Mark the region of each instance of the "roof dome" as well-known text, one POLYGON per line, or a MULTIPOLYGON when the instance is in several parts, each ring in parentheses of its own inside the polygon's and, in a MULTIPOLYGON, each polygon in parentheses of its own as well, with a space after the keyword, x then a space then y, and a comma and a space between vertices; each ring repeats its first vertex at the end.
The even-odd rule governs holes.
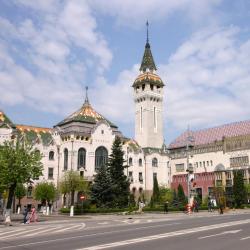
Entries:
POLYGON ((162 87, 164 86, 164 84, 160 77, 156 74, 152 72, 145 72, 141 74, 135 79, 135 80, 132 86, 132 87, 136 87, 146 83, 146 82, 151 83, 157 86, 162 87))
POLYGON ((112 127, 117 128, 117 126, 112 123, 100 114, 93 109, 88 100, 87 95, 84 103, 81 108, 59 123, 58 122, 57 126, 61 126, 72 122, 79 122, 84 123, 95 124, 100 121, 105 121, 112 127))

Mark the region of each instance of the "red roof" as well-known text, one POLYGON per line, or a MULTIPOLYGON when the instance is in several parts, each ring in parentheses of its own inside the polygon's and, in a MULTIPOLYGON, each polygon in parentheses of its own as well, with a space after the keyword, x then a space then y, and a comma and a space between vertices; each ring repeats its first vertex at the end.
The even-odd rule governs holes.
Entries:
POLYGON ((188 136, 191 140, 192 137, 192 142, 190 139, 189 145, 200 145, 212 143, 215 141, 221 141, 223 137, 231 137, 250 134, 250 120, 246 121, 235 122, 230 124, 227 124, 216 127, 194 131, 186 131, 183 133, 172 142, 170 143, 169 147, 170 149, 182 147, 186 146, 188 136))

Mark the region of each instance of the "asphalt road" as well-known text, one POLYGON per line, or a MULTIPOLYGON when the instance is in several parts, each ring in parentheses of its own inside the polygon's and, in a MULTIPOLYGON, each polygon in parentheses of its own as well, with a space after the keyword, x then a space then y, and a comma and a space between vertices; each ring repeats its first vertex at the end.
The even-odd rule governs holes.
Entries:
POLYGON ((162 214, 154 215, 118 216, 98 216, 90 219, 86 218, 82 219, 68 219, 57 221, 42 222, 29 225, 19 225, 11 227, 0 227, 0 250, 7 249, 47 249, 51 250, 56 249, 64 250, 75 249, 89 250, 108 249, 132 249, 155 250, 159 249, 176 250, 188 249, 197 250, 233 250, 237 249, 242 250, 250 250, 250 213, 230 213, 219 215, 216 213, 198 213, 190 216, 182 214, 178 215, 166 215, 162 214))

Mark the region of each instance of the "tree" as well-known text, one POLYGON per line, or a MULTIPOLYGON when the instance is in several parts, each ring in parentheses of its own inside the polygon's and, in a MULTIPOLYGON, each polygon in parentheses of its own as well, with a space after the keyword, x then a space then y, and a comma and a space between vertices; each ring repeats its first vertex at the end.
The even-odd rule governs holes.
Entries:
POLYGON ((153 207, 155 203, 159 202, 160 200, 160 193, 159 188, 158 181, 156 176, 154 176, 153 181, 153 193, 151 199, 150 205, 153 207))
MULTIPOLYGON (((34 149, 31 144, 24 140, 20 140, 18 136, 17 141, 10 141, 4 142, 3 146, 0 147, 0 180, 1 186, 4 186, 4 190, 8 190, 8 196, 6 208, 7 210, 7 214, 9 214, 12 204, 15 190, 18 183, 30 183, 34 179, 38 179, 42 174, 43 167, 41 161, 42 156, 41 156, 40 152, 34 149)), ((10 218, 8 215, 8 221, 10 218)))
POLYGON ((108 170, 107 172, 107 167, 104 165, 102 165, 97 172, 97 173, 94 178, 93 184, 91 188, 91 200, 95 203, 97 207, 110 207, 112 206, 112 202, 114 198, 114 196, 111 190, 112 190, 111 178, 109 172, 108 170))
POLYGON ((174 192, 172 189, 168 188, 165 186, 161 186, 159 187, 160 197, 160 202, 162 203, 167 201, 171 203, 173 202, 173 198, 174 192))
POLYGON ((71 206, 74 206, 75 198, 75 193, 76 191, 87 192, 88 188, 88 186, 85 180, 79 175, 78 171, 75 171, 72 170, 65 172, 64 176, 59 185, 60 185, 60 189, 61 193, 65 194, 69 193, 71 198, 71 203, 70 201, 71 206))
POLYGON ((57 192, 56 189, 55 185, 52 183, 44 182, 40 182, 42 183, 38 183, 35 187, 34 194, 35 199, 40 201, 44 204, 45 203, 46 207, 47 215, 48 213, 47 206, 50 202, 55 200, 57 192))
POLYGON ((129 206, 128 205, 128 201, 130 192, 129 191, 129 186, 130 184, 128 180, 126 175, 124 173, 124 169, 128 167, 124 165, 124 153, 122 149, 122 145, 121 141, 119 137, 116 137, 113 143, 112 147, 112 151, 109 158, 108 163, 108 170, 110 174, 112 185, 112 194, 114 195, 113 206, 121 208, 129 206))
POLYGON ((244 180, 243 171, 239 170, 233 172, 234 177, 233 184, 233 193, 235 202, 237 207, 239 207, 246 202, 247 198, 246 190, 244 184, 244 180))
POLYGON ((178 201, 181 205, 186 205, 187 201, 187 199, 184 192, 183 187, 181 184, 179 184, 177 189, 177 193, 178 201))
POLYGON ((15 195, 18 200, 18 206, 21 207, 21 200, 24 196, 25 198, 26 193, 26 189, 24 185, 22 183, 18 183, 15 190, 15 195))

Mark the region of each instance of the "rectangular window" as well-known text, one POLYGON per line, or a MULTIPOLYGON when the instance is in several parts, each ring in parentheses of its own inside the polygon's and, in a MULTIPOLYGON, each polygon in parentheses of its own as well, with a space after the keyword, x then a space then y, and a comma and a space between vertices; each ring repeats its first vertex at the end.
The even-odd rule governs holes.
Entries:
POLYGON ((153 182, 156 177, 157 180, 157 173, 153 173, 153 182))
POLYGON ((157 132, 157 118, 156 107, 154 107, 153 114, 154 127, 154 131, 157 132))
POLYGON ((143 127, 142 121, 143 123, 143 119, 142 115, 144 115, 142 113, 143 111, 141 106, 140 111, 140 129, 142 132, 142 125, 143 127))
POLYGON ((184 163, 180 164, 175 164, 176 172, 183 172, 184 170, 184 163))
POLYGON ((248 166, 249 164, 249 157, 247 156, 243 156, 239 157, 234 157, 230 158, 230 167, 232 168, 239 167, 248 166))
POLYGON ((53 179, 53 170, 55 169, 51 168, 48 168, 48 179, 53 179))
POLYGON ((141 182, 142 184, 143 180, 142 172, 139 172, 139 182, 141 182))
POLYGON ((129 171, 129 175, 128 178, 130 183, 133 183, 133 172, 131 171, 129 171))

